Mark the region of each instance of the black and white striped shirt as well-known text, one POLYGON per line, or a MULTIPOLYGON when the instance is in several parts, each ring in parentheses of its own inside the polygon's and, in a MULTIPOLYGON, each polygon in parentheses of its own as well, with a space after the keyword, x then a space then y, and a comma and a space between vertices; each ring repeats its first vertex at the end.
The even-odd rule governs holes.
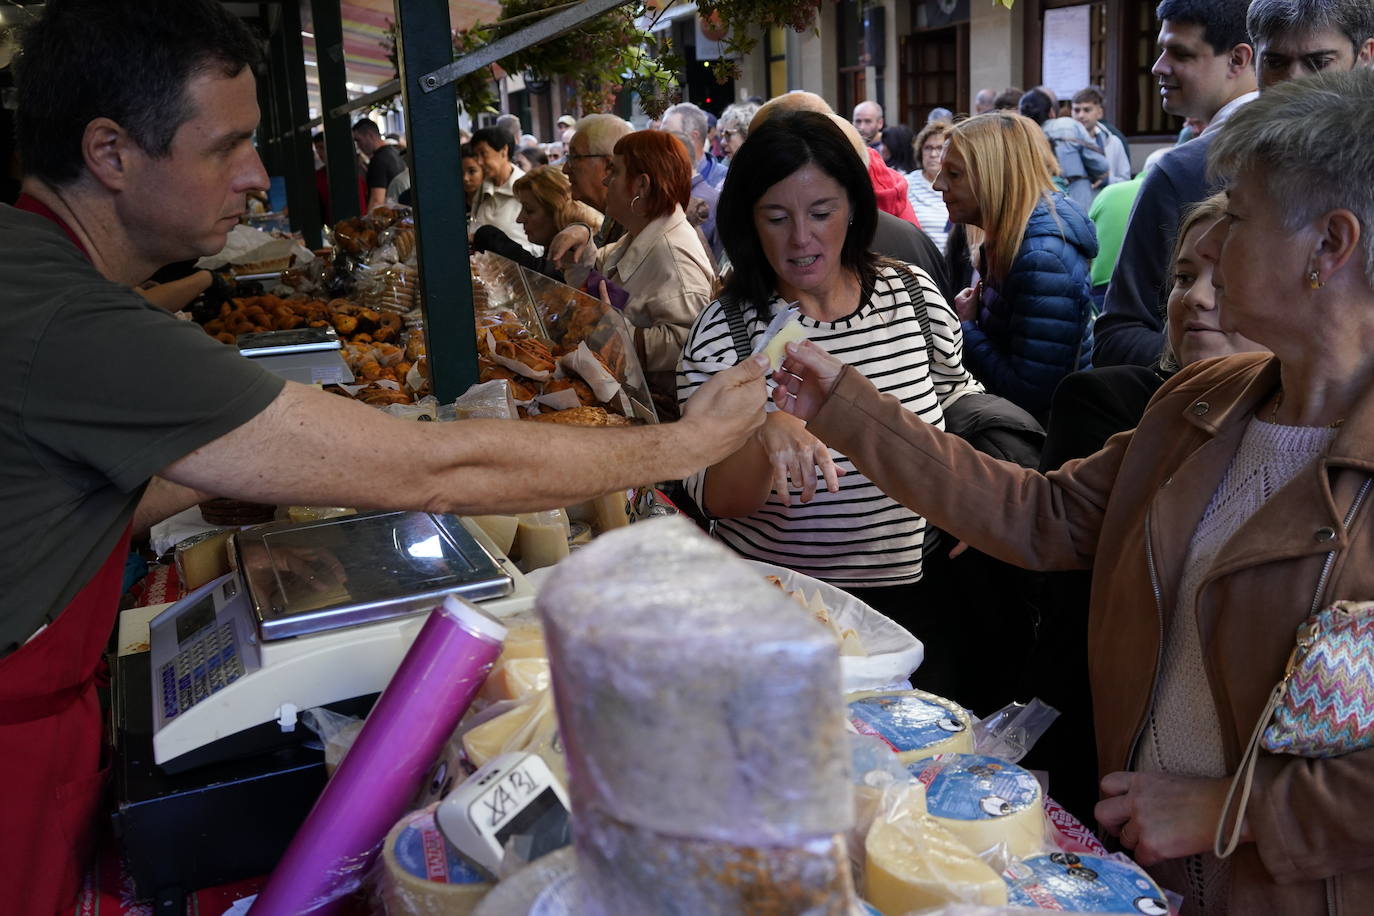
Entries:
MULTIPOLYGON (((885 495, 841 454, 831 449, 835 464, 848 473, 839 479, 839 493, 830 494, 821 483, 811 503, 784 506, 774 492, 754 516, 717 520, 717 536, 743 556, 787 567, 841 587, 858 588, 904 585, 921 578, 921 548, 926 522, 885 495)), ((891 394, 926 421, 943 428, 943 408, 967 392, 983 390, 963 366, 960 322, 926 272, 911 266, 926 300, 936 361, 932 367, 916 311, 895 267, 881 268, 872 293, 855 313, 831 323, 798 316, 810 339, 864 374, 884 393, 891 394)), ((722 304, 718 300, 706 308, 693 326, 679 366, 678 399, 681 404, 713 374, 739 361, 722 304)), ((768 305, 769 318, 756 319, 745 309, 752 344, 757 346, 770 317, 786 304, 776 296, 768 305)), ((703 504, 705 471, 685 481, 690 496, 703 504)))

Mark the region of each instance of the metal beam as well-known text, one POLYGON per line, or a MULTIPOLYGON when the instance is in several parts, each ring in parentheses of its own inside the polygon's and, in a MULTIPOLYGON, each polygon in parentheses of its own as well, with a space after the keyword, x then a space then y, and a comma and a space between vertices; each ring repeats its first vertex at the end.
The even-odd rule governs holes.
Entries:
MULTIPOLYGON (((322 245, 320 203, 316 189, 314 163, 309 136, 293 133, 285 137, 282 173, 286 179, 291 229, 301 233, 307 248, 316 249, 322 245)), ((295 123, 309 113, 301 29, 300 7, 298 3, 287 3, 282 5, 277 28, 287 81, 286 96, 288 119, 285 123, 295 123)))
POLYGON ((478 379, 472 283, 466 245, 467 221, 458 152, 459 138, 458 104, 454 87, 435 92, 419 92, 418 74, 428 73, 453 59, 448 0, 397 0, 398 46, 417 235, 417 247, 429 361, 434 392, 441 403, 450 403, 478 379))
POLYGON ((385 101, 401 93, 400 82, 397 78, 383 84, 374 91, 365 95, 357 97, 327 110, 331 117, 342 117, 360 109, 368 107, 377 102, 385 101))
MULTIPOLYGON (((329 187, 330 217, 335 222, 360 215, 356 153, 347 111, 337 115, 334 110, 341 102, 347 102, 346 73, 342 29, 341 0, 311 0, 312 20, 316 42, 317 67, 322 109, 330 115, 323 119, 326 151, 325 156, 329 187)), ((311 124, 295 132, 309 135, 311 124)))
POLYGON ((503 58, 557 36, 619 6, 627 4, 631 0, 584 0, 584 2, 551 14, 533 25, 503 37, 475 51, 434 70, 425 72, 419 79, 418 86, 424 93, 430 93, 503 58))

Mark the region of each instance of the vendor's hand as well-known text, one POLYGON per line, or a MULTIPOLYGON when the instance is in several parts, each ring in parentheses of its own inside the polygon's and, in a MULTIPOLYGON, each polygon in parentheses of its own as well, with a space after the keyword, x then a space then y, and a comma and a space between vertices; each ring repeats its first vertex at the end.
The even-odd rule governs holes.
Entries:
POLYGON ((975 321, 977 316, 977 298, 976 287, 967 287, 955 296, 953 307, 960 321, 975 321))
POLYGON ((707 448, 711 453, 702 466, 713 464, 737 451, 764 422, 764 407, 767 399, 766 386, 763 380, 768 368, 767 358, 760 354, 715 375, 699 388, 683 406, 682 419, 677 425, 689 425, 701 432, 692 432, 691 445, 707 448))
MULTIPOLYGON (((1106 797, 1096 805, 1094 815, 1102 827, 1119 838, 1123 846, 1132 851, 1137 863, 1149 866, 1165 860, 1211 851, 1229 785, 1229 779, 1188 777, 1156 772, 1118 772, 1107 774, 1101 781, 1101 789, 1106 797)), ((1248 825, 1242 830, 1242 841, 1250 841, 1248 825)))
POLYGON ((806 430, 804 422, 788 414, 776 412, 768 414, 763 426, 756 435, 768 458, 771 467, 773 488, 784 505, 790 506, 790 490, 801 489, 800 503, 805 504, 811 501, 815 496, 818 468, 823 477, 828 491, 835 494, 839 490, 838 477, 845 474, 844 469, 836 467, 828 449, 821 441, 806 430))
POLYGON ((787 357, 773 377, 777 385, 772 399, 782 410, 804 421, 809 421, 817 414, 832 392, 845 364, 809 340, 786 344, 787 357))
POLYGON ((582 224, 570 225, 559 231, 549 243, 547 255, 549 260, 560 266, 567 266, 582 261, 587 248, 591 247, 594 252, 595 247, 592 243, 593 236, 590 227, 582 224))

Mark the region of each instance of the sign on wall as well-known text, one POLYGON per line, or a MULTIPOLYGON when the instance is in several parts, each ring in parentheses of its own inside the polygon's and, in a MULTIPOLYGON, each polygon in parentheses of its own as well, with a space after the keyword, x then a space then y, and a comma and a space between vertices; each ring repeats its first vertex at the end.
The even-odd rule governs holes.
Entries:
POLYGON ((1090 84, 1090 5, 1044 10, 1042 65, 1043 84, 1052 88, 1060 100, 1067 100, 1076 92, 1090 84))

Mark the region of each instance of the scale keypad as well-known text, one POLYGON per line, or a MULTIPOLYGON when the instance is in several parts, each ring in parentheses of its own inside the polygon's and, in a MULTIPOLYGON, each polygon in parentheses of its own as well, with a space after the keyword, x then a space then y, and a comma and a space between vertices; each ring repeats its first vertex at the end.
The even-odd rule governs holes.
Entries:
POLYGON ((230 622, 226 622, 216 626, 208 627, 183 646, 176 658, 165 664, 160 671, 164 720, 170 719, 233 682, 245 673, 239 645, 230 622))

